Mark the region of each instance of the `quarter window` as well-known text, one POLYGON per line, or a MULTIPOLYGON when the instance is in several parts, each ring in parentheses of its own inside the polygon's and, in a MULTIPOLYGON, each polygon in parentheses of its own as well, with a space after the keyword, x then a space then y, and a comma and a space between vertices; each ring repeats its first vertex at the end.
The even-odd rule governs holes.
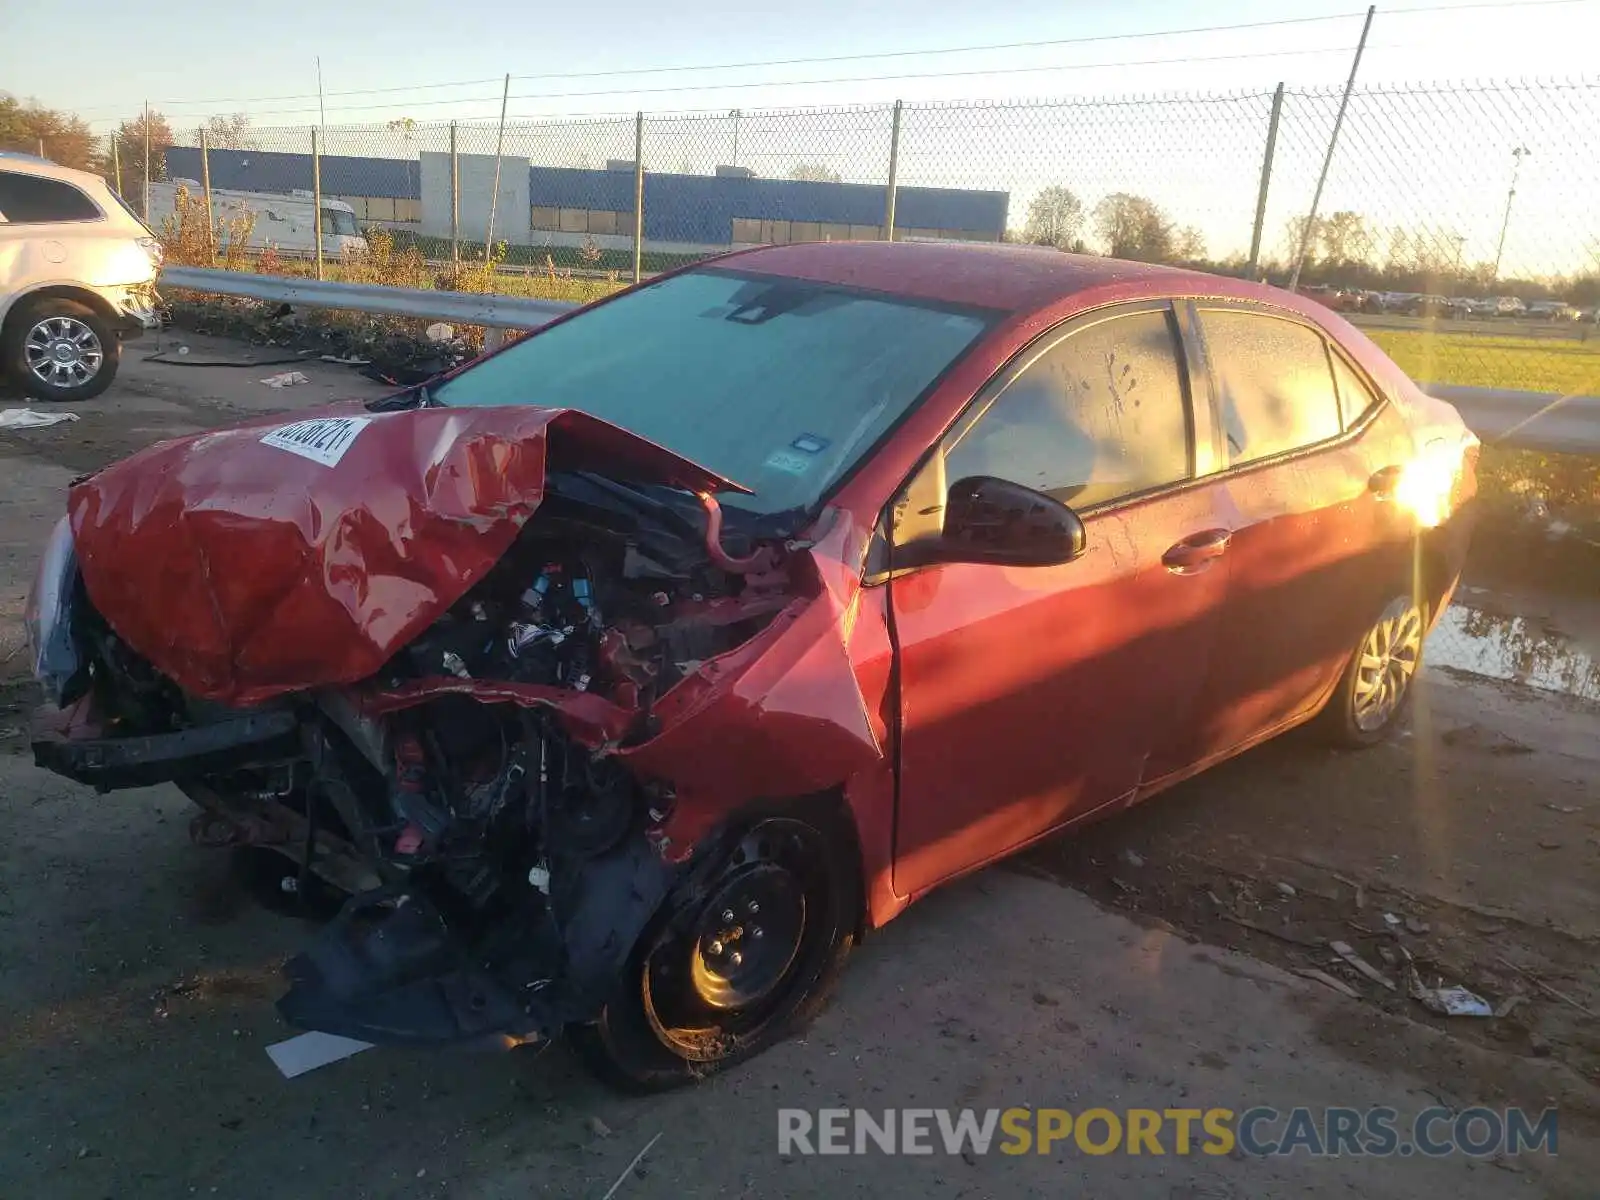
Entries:
POLYGON ((1338 436, 1341 430, 1339 407, 1324 338, 1311 328, 1288 320, 1253 312, 1210 310, 1202 313, 1202 326, 1218 397, 1230 465, 1240 465, 1338 436))
POLYGON ((79 189, 62 181, 13 172, 0 171, 0 212, 8 223, 16 224, 98 220, 102 216, 98 207, 79 189))
POLYGON ((1332 354, 1333 372, 1337 383, 1340 407, 1344 428, 1349 430, 1377 401, 1371 390, 1356 372, 1337 354, 1332 354))
POLYGON ((1151 311, 1110 318, 1068 335, 1018 374, 946 454, 946 475, 950 482, 975 476, 994 476, 1022 484, 1080 509, 1190 477, 1191 463, 1186 398, 1178 361, 1178 343, 1167 311, 1151 311))

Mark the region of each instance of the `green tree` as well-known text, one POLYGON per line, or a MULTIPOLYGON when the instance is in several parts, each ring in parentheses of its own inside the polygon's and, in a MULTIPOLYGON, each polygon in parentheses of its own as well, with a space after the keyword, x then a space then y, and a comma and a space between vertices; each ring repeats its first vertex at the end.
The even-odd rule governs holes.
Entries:
POLYGON ((1096 232, 1108 256, 1150 262, 1168 261, 1174 256, 1176 234, 1171 221, 1160 207, 1146 197, 1123 192, 1106 195, 1095 207, 1093 217, 1096 232))
POLYGON ((134 118, 120 122, 115 137, 121 168, 122 194, 133 202, 135 209, 139 208, 145 176, 144 172, 146 135, 148 129, 150 158, 150 181, 160 181, 166 179, 165 150, 175 142, 169 122, 159 111, 151 110, 148 115, 142 112, 134 118))
POLYGON ((36 154, 42 149, 46 157, 61 165, 80 169, 99 170, 103 164, 99 142, 83 120, 72 114, 49 109, 32 100, 23 102, 8 94, 0 93, 0 149, 36 154))

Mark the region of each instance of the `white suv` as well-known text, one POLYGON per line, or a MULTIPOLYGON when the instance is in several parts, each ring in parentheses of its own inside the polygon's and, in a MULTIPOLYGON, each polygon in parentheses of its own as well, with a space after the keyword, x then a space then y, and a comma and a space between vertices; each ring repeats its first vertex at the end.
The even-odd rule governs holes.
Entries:
POLYGON ((40 400, 68 401, 85 399, 103 393, 116 374, 122 337, 156 327, 154 283, 161 263, 161 248, 145 226, 100 176, 67 168, 30 155, 0 152, 0 376, 40 400))

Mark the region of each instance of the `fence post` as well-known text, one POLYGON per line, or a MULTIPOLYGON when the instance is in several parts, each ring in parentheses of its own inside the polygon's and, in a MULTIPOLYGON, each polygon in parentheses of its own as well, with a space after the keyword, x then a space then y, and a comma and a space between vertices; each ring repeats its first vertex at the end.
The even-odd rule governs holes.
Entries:
POLYGON ((1248 264, 1249 275, 1253 280, 1258 274, 1259 258, 1263 229, 1284 93, 1284 84, 1280 81, 1275 90, 1272 102, 1254 220, 1248 264))
POLYGON ((215 232, 215 224, 213 216, 211 180, 209 166, 209 138, 207 130, 202 127, 200 131, 200 152, 203 195, 207 225, 207 249, 214 265, 216 255, 215 232))
POLYGON ((449 133, 451 204, 451 259, 453 269, 459 269, 459 220, 460 216, 459 195, 458 140, 458 127, 456 121, 451 121, 449 133))
POLYGON ((120 132, 111 134, 111 153, 114 182, 115 189, 119 197, 123 197, 124 193, 120 157, 120 132))
POLYGON ((637 285, 641 280, 642 270, 643 214, 644 173, 643 153, 644 115, 641 109, 636 113, 635 134, 634 209, 632 282, 637 285))
POLYGON ((320 281, 324 279, 324 257, 322 223, 320 167, 320 146, 318 129, 312 128, 311 133, 312 177, 313 183, 316 277, 320 281))
POLYGON ((47 158, 46 152, 45 137, 41 136, 37 138, 38 148, 38 156, 41 158, 47 158))
POLYGON ((1289 291, 1296 290, 1307 251, 1314 233, 1318 210, 1327 175, 1329 170, 1375 12, 1374 5, 1369 7, 1334 124, 1325 156, 1315 189, 1310 210, 1302 234, 1288 286, 1289 291))
POLYGON ((894 241, 896 216, 898 162, 902 112, 902 102, 896 99, 893 109, 888 177, 885 210, 885 239, 890 242, 894 241))

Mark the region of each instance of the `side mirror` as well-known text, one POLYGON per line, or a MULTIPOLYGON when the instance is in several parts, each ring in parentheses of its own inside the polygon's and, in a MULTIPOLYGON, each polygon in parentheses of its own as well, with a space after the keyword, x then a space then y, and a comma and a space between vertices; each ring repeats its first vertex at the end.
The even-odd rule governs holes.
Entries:
POLYGON ((934 554, 941 561, 985 563, 1014 566, 1049 566, 1073 561, 1085 552, 1087 536, 1083 522, 1069 506, 1025 486, 994 477, 977 476, 960 479, 950 486, 944 514, 943 531, 934 554))

